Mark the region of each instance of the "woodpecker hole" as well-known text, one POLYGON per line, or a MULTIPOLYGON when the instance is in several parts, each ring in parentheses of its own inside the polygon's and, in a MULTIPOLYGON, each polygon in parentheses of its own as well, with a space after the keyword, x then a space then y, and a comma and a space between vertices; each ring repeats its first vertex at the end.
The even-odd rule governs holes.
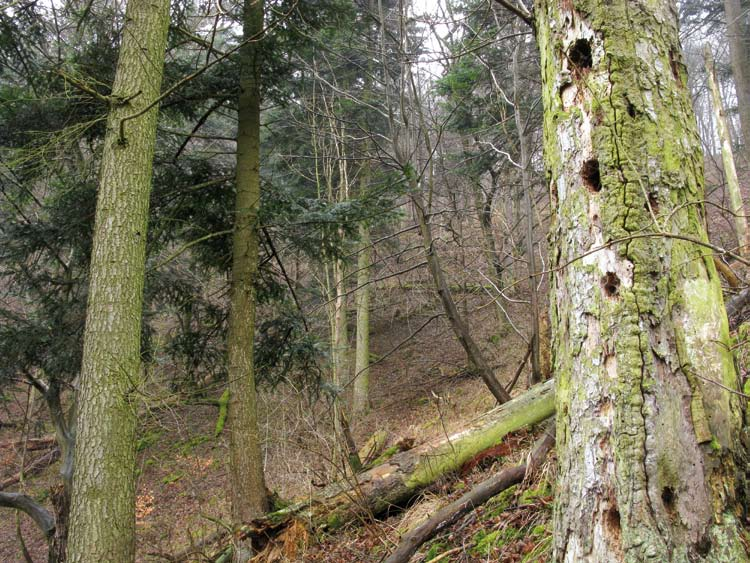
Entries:
POLYGON ((570 48, 568 56, 570 61, 579 72, 591 68, 593 61, 590 41, 586 39, 578 39, 570 48))
POLYGON ((611 532, 619 532, 621 528, 620 517, 620 513, 616 508, 612 507, 605 511, 605 519, 606 525, 611 532))
POLYGON ((616 297, 619 291, 620 281, 618 277, 615 273, 611 272, 607 272, 605 276, 602 277, 601 284, 605 294, 609 297, 616 297))
POLYGON ((647 211, 650 209, 654 213, 658 213, 659 209, 659 203, 656 194, 650 193, 648 196, 648 204, 645 206, 647 211))
POLYGON ((636 110, 634 105, 626 98, 626 109, 628 114, 631 118, 635 118, 636 116, 636 110))
POLYGON ((675 499, 675 493, 673 488, 667 486, 662 489, 661 497, 663 503, 665 507, 668 511, 672 511, 674 509, 675 499))
POLYGON ((601 191, 602 188, 599 163, 597 159, 589 159, 584 162, 581 171, 581 176, 585 185, 590 191, 595 193, 601 191))
POLYGON ((670 50, 669 54, 669 58, 671 70, 674 78, 677 82, 681 84, 682 82, 680 70, 680 65, 678 57, 674 50, 670 50))
POLYGON ((712 543, 710 539, 706 533, 699 541, 697 545, 697 550, 699 555, 705 557, 710 553, 712 547, 712 543))

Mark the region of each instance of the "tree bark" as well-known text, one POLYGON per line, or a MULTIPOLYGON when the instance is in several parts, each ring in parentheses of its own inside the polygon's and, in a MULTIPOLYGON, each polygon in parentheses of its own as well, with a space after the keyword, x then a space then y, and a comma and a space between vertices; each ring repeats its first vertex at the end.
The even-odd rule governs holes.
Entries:
POLYGON ((668 0, 649 3, 539 0, 535 12, 541 55, 545 117, 545 156, 554 213, 551 237, 553 363, 557 386, 557 448, 560 467, 554 518, 554 560, 579 563, 609 561, 744 561, 748 559, 737 530, 734 457, 739 453, 738 433, 742 419, 739 398, 731 392, 739 386, 728 344, 728 326, 714 263, 701 247, 682 240, 654 236, 628 240, 629 234, 668 231, 704 240, 702 154, 686 84, 686 71, 680 55, 676 10, 668 0))
POLYGON ((724 5, 728 39, 739 112, 741 129, 744 143, 744 154, 746 166, 750 166, 750 50, 748 44, 750 33, 747 11, 743 8, 741 0, 724 0, 724 5))
POLYGON ((721 145, 721 153, 727 189, 729 193, 736 235, 738 240, 738 253, 746 258, 750 252, 750 241, 748 237, 748 227, 743 200, 735 165, 732 145, 716 74, 714 62, 710 47, 707 43, 704 47, 705 68, 707 72, 717 130, 721 145))
POLYGON ((146 236, 158 107, 155 103, 160 93, 169 16, 169 2, 165 0, 129 0, 127 9, 103 149, 91 261, 89 290, 78 401, 79 407, 70 518, 70 536, 68 560, 74 563, 112 561, 127 563, 135 558, 135 406, 131 398, 137 393, 141 378, 140 348, 146 236))
POLYGON ((483 482, 455 501, 440 509, 426 521, 415 528, 402 537, 396 550, 386 559, 383 563, 407 563, 411 557, 423 543, 429 540, 455 522, 462 516, 487 502, 493 497, 514 485, 522 482, 536 471, 554 445, 554 421, 547 426, 542 437, 538 440, 530 454, 527 463, 504 469, 489 479, 483 482))
MULTIPOLYGON (((260 152, 261 52, 260 41, 263 28, 264 6, 262 0, 245 0, 243 22, 244 44, 240 50, 240 92, 238 102, 237 160, 236 169, 236 196, 232 253, 233 257, 227 342, 227 358, 230 396, 227 415, 227 422, 230 434, 230 476, 232 525, 237 527, 263 514, 268 507, 263 470, 263 460, 258 426, 253 347, 255 330, 256 296, 255 284, 258 271, 259 237, 257 220, 260 201, 260 152)), ((244 556, 247 545, 237 550, 238 556, 244 556)))

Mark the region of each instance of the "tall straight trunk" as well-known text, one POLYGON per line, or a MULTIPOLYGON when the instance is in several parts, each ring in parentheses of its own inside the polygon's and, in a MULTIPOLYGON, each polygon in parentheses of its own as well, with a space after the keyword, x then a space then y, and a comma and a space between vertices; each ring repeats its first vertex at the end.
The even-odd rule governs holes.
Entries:
MULTIPOLYGON (((258 270, 259 235, 257 221, 260 199, 260 84, 261 78, 259 41, 263 28, 263 0, 245 0, 243 29, 245 42, 240 51, 240 90, 238 102, 238 116, 235 213, 232 252, 233 256, 227 341, 229 390, 230 396, 227 421, 230 434, 230 477, 232 524, 238 526, 266 512, 268 505, 263 472, 262 455, 258 424, 253 348, 255 325, 256 292, 255 286, 258 270)), ((247 546, 240 546, 236 553, 244 558, 247 546)))
POLYGON ((724 0, 725 15, 727 26, 727 35, 732 65, 732 69, 737 97, 741 128, 744 144, 744 156, 746 166, 750 166, 750 36, 750 28, 747 8, 743 9, 742 0, 724 0))
POLYGON ((145 109, 158 98, 161 86, 169 16, 169 2, 165 0, 130 0, 127 5, 125 21, 102 157, 91 261, 89 290, 78 403, 77 440, 74 457, 75 466, 70 514, 69 562, 133 561, 135 557, 135 448, 136 406, 132 400, 136 397, 141 378, 140 346, 146 239, 158 106, 145 109), (126 121, 121 120, 142 111, 142 115, 126 121))
POLYGON ((366 413, 369 409, 369 379, 370 347, 369 316, 371 285, 370 280, 371 257, 372 255, 369 229, 365 224, 361 224, 359 229, 360 237, 360 247, 358 255, 358 260, 356 304, 356 338, 355 361, 352 406, 353 416, 359 416, 366 413))
POLYGON ((736 466, 741 409, 734 391, 739 385, 728 344, 728 328, 719 281, 709 252, 699 244, 704 241, 702 155, 680 50, 676 9, 669 0, 635 4, 629 0, 573 0, 569 2, 538 0, 535 12, 541 59, 545 121, 545 153, 554 212, 551 239, 553 363, 557 386, 559 476, 554 514, 554 560, 569 562, 670 561, 747 561, 735 514, 736 466))
POLYGON ((713 109, 721 146, 721 151, 727 189, 730 195, 731 211, 734 216, 735 233, 738 240, 739 253, 746 257, 750 252, 750 243, 744 205, 733 155, 732 145, 722 100, 716 75, 713 57, 709 45, 705 44, 704 50, 705 64, 711 93, 713 109))
POLYGON ((531 307, 531 370, 528 381, 529 385, 539 382, 542 376, 540 353, 540 317, 538 299, 536 262, 535 257, 533 228, 534 224, 534 219, 529 168, 528 144, 525 124, 520 111, 520 79, 518 58, 522 43, 518 42, 515 47, 513 53, 514 116, 519 142, 522 186, 526 218, 526 230, 525 237, 531 307))

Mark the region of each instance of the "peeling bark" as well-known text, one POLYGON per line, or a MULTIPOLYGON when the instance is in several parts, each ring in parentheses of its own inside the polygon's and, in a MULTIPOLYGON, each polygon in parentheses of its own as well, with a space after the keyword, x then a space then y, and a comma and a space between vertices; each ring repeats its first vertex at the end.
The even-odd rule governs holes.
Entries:
POLYGON ((554 214, 551 234, 553 363, 557 384, 559 478, 555 511, 554 560, 567 562, 668 561, 742 561, 748 559, 740 541, 735 514, 735 464, 742 410, 733 391, 739 383, 728 347, 728 329, 718 277, 710 254, 684 240, 649 237, 627 240, 627 236, 647 232, 673 232, 704 240, 702 153, 686 86, 686 72, 681 58, 675 6, 667 1, 538 0, 535 12, 543 75, 545 158, 554 214), (607 242, 621 239, 625 242, 605 247, 607 242))

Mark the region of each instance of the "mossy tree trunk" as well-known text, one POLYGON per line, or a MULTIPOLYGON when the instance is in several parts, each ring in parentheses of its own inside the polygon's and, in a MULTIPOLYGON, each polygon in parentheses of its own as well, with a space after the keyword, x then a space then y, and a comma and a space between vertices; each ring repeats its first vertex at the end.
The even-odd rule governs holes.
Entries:
MULTIPOLYGON (((240 50, 240 90, 238 102, 238 116, 235 213, 232 251, 233 255, 227 342, 229 390, 227 420, 230 436, 230 477, 232 524, 237 526, 256 518, 267 510, 268 505, 263 472, 263 463, 258 425, 256 388, 253 351, 256 299, 255 284, 258 272, 259 235, 257 222, 260 199, 260 104, 261 100, 260 47, 264 9, 262 0, 245 0, 243 30, 245 43, 240 50)), ((236 551, 244 557, 243 548, 236 551)))
POLYGON ((70 516, 69 561, 76 563, 112 561, 126 563, 135 559, 135 447, 136 407, 133 403, 141 380, 140 342, 147 224, 158 109, 154 103, 160 94, 169 17, 169 2, 165 0, 130 0, 127 6, 102 157, 91 261, 89 290, 78 403, 78 419, 70 516), (123 122, 123 118, 142 113, 137 117, 123 122))
POLYGON ((667 236, 646 236, 658 231, 704 241, 702 156, 679 46, 676 8, 670 1, 539 0, 535 9, 543 78, 545 153, 554 214, 551 237, 553 362, 557 388, 559 478, 554 523, 554 560, 567 562, 668 561, 747 561, 735 520, 735 467, 741 411, 734 394, 738 381, 727 344, 728 329, 719 282, 710 254, 698 244, 667 236))

